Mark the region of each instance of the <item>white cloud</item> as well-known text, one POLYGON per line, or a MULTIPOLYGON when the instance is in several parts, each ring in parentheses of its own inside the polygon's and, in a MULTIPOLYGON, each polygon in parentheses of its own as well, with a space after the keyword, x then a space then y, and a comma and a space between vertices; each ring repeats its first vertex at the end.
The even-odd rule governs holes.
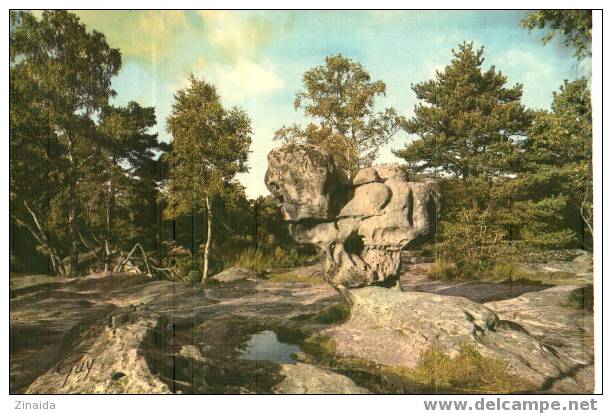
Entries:
POLYGON ((533 53, 518 49, 510 49, 499 59, 494 59, 493 62, 499 62, 498 67, 502 72, 508 76, 509 84, 513 84, 516 82, 523 84, 523 101, 527 107, 538 108, 547 108, 550 102, 552 91, 558 89, 557 81, 553 66, 533 53))
POLYGON ((527 67, 530 69, 525 75, 538 78, 545 77, 549 77, 552 73, 552 67, 542 59, 539 58, 535 55, 529 52, 517 49, 511 49, 506 52, 505 60, 507 60, 507 64, 512 67, 527 67))
POLYGON ((268 44, 278 33, 280 28, 267 20, 263 14, 255 14, 247 17, 235 11, 200 11, 198 12, 204 23, 208 40, 225 57, 233 60, 239 57, 255 58, 262 47, 268 44))
POLYGON ((241 59, 234 63, 230 64, 225 64, 213 63, 205 72, 206 76, 211 79, 218 88, 220 95, 226 100, 232 103, 238 103, 254 96, 271 92, 282 88, 285 84, 284 80, 271 68, 257 62, 245 59, 241 59))

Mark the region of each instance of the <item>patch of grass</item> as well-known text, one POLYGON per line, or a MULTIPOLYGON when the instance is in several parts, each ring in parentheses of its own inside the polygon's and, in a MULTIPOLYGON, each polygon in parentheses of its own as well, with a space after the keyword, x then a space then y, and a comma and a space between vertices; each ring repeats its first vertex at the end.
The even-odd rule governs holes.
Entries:
POLYGON ((290 272, 286 273, 272 274, 267 277, 267 280, 274 282, 285 283, 304 283, 314 285, 319 284, 323 284, 326 282, 322 278, 308 277, 301 277, 290 272))
POLYGON ((451 358, 435 346, 422 353, 417 366, 413 369, 395 366, 384 366, 359 358, 341 356, 336 353, 336 343, 328 337, 321 335, 306 338, 301 347, 306 355, 306 362, 320 365, 352 378, 357 384, 366 388, 375 393, 384 394, 461 393, 503 393, 532 392, 536 389, 533 385, 517 376, 508 373, 507 363, 501 360, 483 356, 472 346, 463 346, 458 356, 451 358))
POLYGON ((221 282, 217 279, 209 277, 205 279, 204 282, 206 285, 210 285, 212 286, 221 284, 221 282))
POLYGON ((297 329, 282 325, 269 328, 276 333, 278 341, 283 343, 290 344, 301 344, 307 337, 307 335, 299 329, 297 329))
POLYGON ((295 320, 302 321, 309 321, 317 323, 326 324, 331 324, 342 323, 346 321, 350 316, 351 308, 346 304, 337 304, 323 310, 323 311, 317 313, 301 315, 293 319, 295 320))
POLYGON ((441 350, 435 346, 426 350, 421 354, 417 367, 411 370, 396 367, 391 369, 423 385, 428 385, 436 389, 443 388, 469 392, 480 392, 509 393, 533 389, 533 386, 519 377, 508 373, 508 365, 504 360, 482 356, 472 345, 463 345, 457 357, 451 358, 441 350))
POLYGON ((317 335, 307 338, 302 344, 302 350, 319 363, 325 365, 332 365, 336 355, 336 343, 328 337, 324 335, 317 335))
POLYGON ((593 312, 593 285, 588 285, 584 287, 573 291, 568 297, 565 306, 575 309, 579 309, 588 311, 593 312))
POLYGON ((263 272, 267 267, 269 262, 269 258, 260 250, 250 249, 246 249, 239 254, 235 259, 233 265, 235 266, 253 270, 259 273, 263 272))
POLYGON ((437 259, 434 263, 432 267, 427 271, 427 275, 431 278, 440 279, 453 279, 460 278, 461 274, 459 270, 455 264, 449 262, 442 259, 437 259))
POLYGON ((491 278, 498 280, 504 280, 509 279, 511 280, 519 278, 522 274, 517 266, 513 263, 497 263, 493 268, 491 272, 491 278))
POLYGON ((488 282, 512 283, 528 285, 541 285, 545 284, 554 285, 582 285, 589 282, 573 273, 560 271, 552 272, 528 272, 523 270, 516 263, 508 262, 502 262, 495 264, 490 271, 482 273, 472 272, 466 269, 460 269, 452 263, 442 260, 437 260, 434 265, 427 273, 428 277, 436 279, 463 280, 476 280, 488 282))
POLYGON ((228 260, 232 265, 253 270, 259 273, 265 272, 266 270, 274 268, 289 268, 298 266, 312 259, 312 256, 300 255, 295 249, 287 250, 277 246, 274 250, 248 248, 242 251, 232 260, 228 260))

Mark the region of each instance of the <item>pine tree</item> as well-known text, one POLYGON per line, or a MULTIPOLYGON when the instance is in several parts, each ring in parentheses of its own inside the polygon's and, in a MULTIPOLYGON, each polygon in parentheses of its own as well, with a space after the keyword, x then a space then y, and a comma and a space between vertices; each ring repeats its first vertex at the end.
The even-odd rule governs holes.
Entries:
POLYGON ((511 87, 506 87, 507 78, 493 66, 483 72, 484 48, 474 49, 473 44, 464 42, 457 49, 452 51, 453 58, 443 71, 437 71, 435 79, 415 84, 412 88, 421 102, 414 108, 414 116, 403 125, 408 133, 417 135, 418 139, 408 143, 404 149, 394 152, 401 157, 415 170, 468 178, 474 176, 483 175, 487 177, 499 176, 512 171, 520 160, 517 149, 519 138, 525 136, 531 118, 521 103, 522 87, 519 83, 511 87))
POLYGON ((156 123, 154 107, 143 107, 132 101, 125 107, 115 107, 109 106, 103 109, 98 127, 98 152, 96 162, 91 164, 89 182, 92 187, 88 193, 91 199, 99 201, 94 209, 98 212, 98 220, 101 225, 104 250, 104 270, 110 273, 113 253, 120 244, 125 248, 131 248, 134 243, 142 243, 155 238, 152 224, 156 219, 149 214, 155 211, 158 191, 155 172, 157 160, 169 146, 158 141, 157 135, 148 132, 156 123), (147 216, 146 220, 138 221, 137 216, 147 216), (122 224, 117 227, 117 220, 122 224))
POLYGON ((544 246, 562 246, 575 242, 577 234, 585 247, 589 247, 592 241, 593 218, 592 189, 592 118, 590 93, 587 80, 583 78, 575 81, 565 81, 558 92, 553 93, 553 100, 550 111, 538 111, 529 130, 529 137, 525 144, 524 169, 518 176, 524 184, 521 191, 531 198, 516 207, 521 207, 525 222, 531 224, 524 227, 524 237, 533 243, 544 246))

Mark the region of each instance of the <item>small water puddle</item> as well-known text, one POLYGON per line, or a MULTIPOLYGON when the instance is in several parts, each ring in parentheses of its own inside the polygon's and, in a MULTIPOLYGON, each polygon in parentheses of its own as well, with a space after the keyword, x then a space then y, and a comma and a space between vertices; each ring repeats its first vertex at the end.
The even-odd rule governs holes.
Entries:
POLYGON ((276 333, 270 330, 266 330, 252 335, 246 344, 246 348, 238 350, 241 354, 238 358, 258 361, 256 360, 265 360, 277 363, 284 363, 295 364, 295 361, 290 354, 302 351, 299 345, 283 343, 279 341, 276 333))

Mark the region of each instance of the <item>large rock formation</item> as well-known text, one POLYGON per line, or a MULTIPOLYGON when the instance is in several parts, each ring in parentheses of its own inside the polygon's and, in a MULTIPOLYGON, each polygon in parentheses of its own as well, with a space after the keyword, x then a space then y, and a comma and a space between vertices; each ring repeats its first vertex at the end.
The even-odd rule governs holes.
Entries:
POLYGON ((351 182, 345 171, 335 164, 331 154, 315 146, 306 144, 288 144, 271 151, 268 156, 268 170, 266 174, 266 185, 280 205, 283 216, 289 223, 290 235, 298 242, 316 244, 325 254, 325 271, 327 280, 336 286, 359 287, 385 281, 398 275, 400 264, 400 250, 407 248, 416 248, 431 237, 435 231, 441 200, 440 188, 433 182, 409 182, 403 168, 397 165, 384 165, 366 168, 357 172, 351 182))

